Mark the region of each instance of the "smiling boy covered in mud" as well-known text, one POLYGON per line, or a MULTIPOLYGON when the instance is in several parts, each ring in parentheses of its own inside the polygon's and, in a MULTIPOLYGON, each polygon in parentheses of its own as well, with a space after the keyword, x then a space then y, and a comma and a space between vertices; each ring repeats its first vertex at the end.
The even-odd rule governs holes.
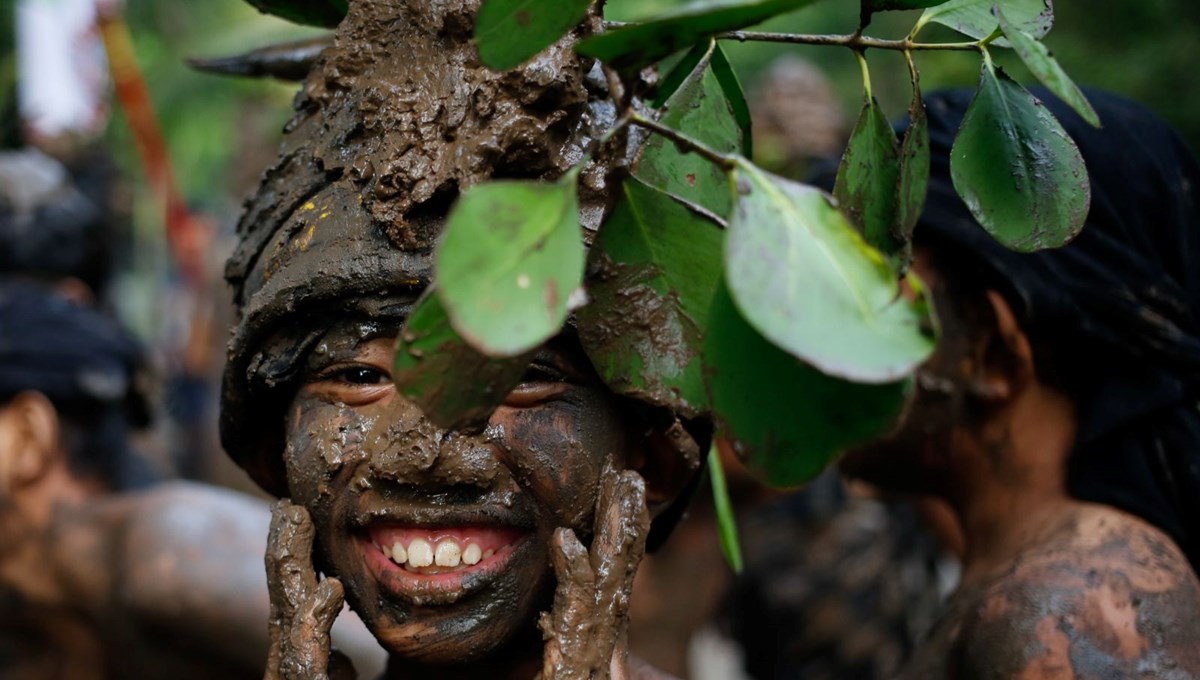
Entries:
MULTIPOLYGON (((539 349, 524 379, 481 429, 441 430, 396 391, 390 375, 396 335, 419 296, 432 280, 432 248, 457 193, 490 177, 558 178, 577 160, 613 114, 602 84, 569 49, 570 36, 519 70, 497 74, 479 65, 470 37, 478 2, 415 1, 356 1, 304 85, 278 159, 247 206, 239 227, 239 245, 226 270, 241 315, 230 348, 222 402, 222 438, 228 452, 267 490, 286 499, 276 507, 267 562, 273 597, 271 678, 339 677, 340 661, 329 649, 327 630, 345 597, 391 654, 387 677, 454 677, 535 678, 652 677, 654 671, 627 656, 624 637, 631 583, 643 551, 650 519, 678 495, 699 464, 699 441, 671 414, 618 398, 599 381, 570 328, 539 349)), ((581 220, 593 234, 608 202, 606 168, 592 163, 581 179, 581 220)))

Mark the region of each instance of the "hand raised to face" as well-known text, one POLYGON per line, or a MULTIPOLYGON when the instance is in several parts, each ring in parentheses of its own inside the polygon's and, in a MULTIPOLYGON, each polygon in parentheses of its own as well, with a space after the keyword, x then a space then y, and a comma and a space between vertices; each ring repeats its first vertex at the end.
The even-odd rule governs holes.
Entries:
POLYGON ((314 528, 307 510, 282 499, 273 507, 266 559, 270 604, 269 630, 271 643, 265 680, 355 680, 358 676, 348 658, 331 648, 330 630, 343 605, 343 587, 337 578, 318 579, 312 561, 314 528))
POLYGON ((571 528, 558 528, 550 552, 557 580, 553 610, 542 615, 539 625, 547 639, 541 680, 579 680, 620 679, 629 677, 627 640, 628 612, 634 577, 643 556, 649 526, 645 482, 636 472, 608 469, 604 473, 595 514, 594 538, 590 552, 583 546, 571 528))

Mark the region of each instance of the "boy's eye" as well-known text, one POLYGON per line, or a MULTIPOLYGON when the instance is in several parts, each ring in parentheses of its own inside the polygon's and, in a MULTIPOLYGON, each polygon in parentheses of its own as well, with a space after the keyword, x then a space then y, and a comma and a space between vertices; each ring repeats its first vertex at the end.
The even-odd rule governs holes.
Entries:
POLYGON ((381 370, 367 366, 352 366, 339 369, 322 377, 327 380, 332 380, 355 385, 377 385, 389 381, 389 376, 381 370))

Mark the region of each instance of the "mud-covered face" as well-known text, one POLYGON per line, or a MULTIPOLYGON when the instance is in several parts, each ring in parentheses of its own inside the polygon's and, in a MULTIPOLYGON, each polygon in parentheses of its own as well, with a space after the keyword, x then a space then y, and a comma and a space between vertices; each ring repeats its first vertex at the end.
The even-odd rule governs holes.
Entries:
POLYGON ((304 378, 288 414, 286 466, 292 498, 310 509, 317 532, 317 563, 344 582, 350 602, 385 647, 395 654, 429 663, 454 663, 487 655, 522 634, 533 633, 538 611, 548 606, 554 580, 549 561, 549 542, 556 527, 571 527, 581 536, 589 535, 600 476, 607 465, 624 466, 628 437, 611 394, 596 380, 583 359, 564 342, 552 341, 539 353, 522 384, 513 391, 482 432, 443 431, 425 419, 418 408, 395 392, 390 375, 396 329, 349 323, 326 334, 310 355, 304 378))
POLYGON ((978 344, 979 330, 986 322, 976 307, 952 296, 946 281, 933 267, 931 252, 919 247, 914 250, 913 269, 923 282, 935 307, 941 333, 937 349, 916 371, 915 390, 901 422, 886 436, 848 452, 839 460, 839 469, 845 474, 896 492, 922 494, 938 492, 964 443, 978 426, 979 414, 971 395, 970 384, 973 376, 980 370, 978 344))

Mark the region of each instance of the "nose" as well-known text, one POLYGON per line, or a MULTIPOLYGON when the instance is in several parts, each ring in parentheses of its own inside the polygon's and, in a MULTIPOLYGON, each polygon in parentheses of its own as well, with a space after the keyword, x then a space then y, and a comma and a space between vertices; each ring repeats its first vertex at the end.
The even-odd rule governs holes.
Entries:
POLYGON ((490 487, 500 472, 500 465, 495 447, 483 432, 442 429, 434 425, 413 404, 406 404, 386 428, 381 429, 371 450, 379 452, 371 457, 370 468, 374 476, 401 484, 421 485, 490 487))

